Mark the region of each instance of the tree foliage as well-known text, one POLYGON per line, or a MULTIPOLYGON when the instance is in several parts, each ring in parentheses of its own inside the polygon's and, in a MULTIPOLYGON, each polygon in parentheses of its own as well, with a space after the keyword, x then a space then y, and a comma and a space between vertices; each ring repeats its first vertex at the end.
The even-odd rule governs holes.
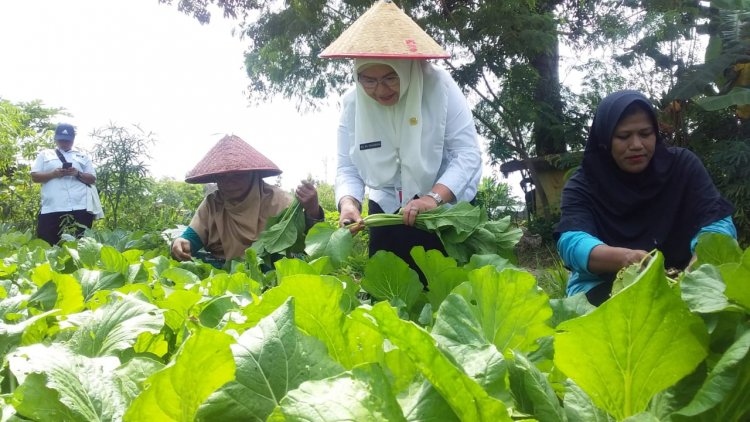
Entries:
POLYGON ((0 222, 11 223, 23 230, 34 226, 39 206, 39 186, 30 180, 30 165, 40 149, 52 147, 51 134, 52 124, 50 120, 60 113, 61 109, 45 107, 40 101, 15 104, 0 98, 0 222))
POLYGON ((477 205, 484 209, 487 215, 490 220, 498 220, 506 216, 517 217, 516 209, 523 203, 518 198, 513 196, 510 187, 507 183, 498 182, 495 177, 483 177, 480 183, 476 197, 476 201, 477 205))
POLYGON ((97 176, 97 187, 101 195, 106 218, 107 227, 118 228, 118 218, 125 207, 134 207, 141 210, 147 193, 148 182, 147 178, 148 172, 146 161, 149 157, 148 149, 155 141, 151 133, 146 133, 136 125, 133 131, 110 122, 108 126, 94 130, 91 136, 97 140, 93 153, 93 159, 96 166, 97 176))
MULTIPOLYGON (((581 24, 575 13, 586 15, 587 10, 581 2, 560 0, 492 2, 405 0, 397 4, 453 55, 453 60, 446 63, 455 78, 476 106, 474 111, 480 130, 492 143, 491 152, 499 159, 564 151, 575 117, 566 113, 559 78, 558 36, 561 27, 581 24), (556 12, 562 4, 566 10, 574 10, 569 19, 558 19, 556 12)), ((319 59, 318 54, 372 5, 372 0, 287 2, 283 5, 272 1, 245 1, 179 0, 177 8, 206 23, 210 18, 209 6, 216 4, 226 15, 240 19, 240 33, 249 43, 245 66, 251 81, 249 96, 257 102, 279 95, 297 99, 302 106, 316 106, 350 87, 353 81, 350 61, 319 59)), ((173 0, 159 0, 171 4, 173 0)))

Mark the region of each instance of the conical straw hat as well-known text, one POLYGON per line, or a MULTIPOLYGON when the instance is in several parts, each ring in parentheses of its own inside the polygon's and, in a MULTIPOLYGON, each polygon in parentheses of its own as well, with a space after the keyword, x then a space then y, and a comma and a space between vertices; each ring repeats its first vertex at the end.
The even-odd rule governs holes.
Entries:
POLYGON ((450 58, 449 54, 400 9, 389 0, 379 1, 357 20, 319 55, 323 58, 370 58, 415 59, 450 58))
POLYGON ((274 176, 283 173, 274 163, 237 136, 227 135, 215 144, 191 171, 187 173, 185 181, 189 183, 209 183, 216 182, 219 175, 237 173, 258 172, 261 177, 274 176))

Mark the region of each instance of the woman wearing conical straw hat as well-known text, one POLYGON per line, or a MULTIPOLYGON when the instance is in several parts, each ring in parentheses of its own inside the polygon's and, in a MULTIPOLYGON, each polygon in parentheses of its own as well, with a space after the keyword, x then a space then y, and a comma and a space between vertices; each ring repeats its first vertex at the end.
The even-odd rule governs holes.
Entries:
MULTIPOLYGON (((418 214, 443 204, 471 200, 475 197, 481 173, 481 155, 472 114, 460 89, 447 72, 426 60, 450 57, 439 45, 393 3, 387 0, 378 2, 349 27, 341 36, 323 51, 321 58, 354 58, 355 87, 345 95, 338 133, 338 159, 336 185, 336 197, 340 212, 340 225, 361 222, 361 203, 364 197, 365 186, 369 188, 369 213, 403 213, 404 226, 379 227, 370 229, 370 256, 379 250, 389 250, 403 259, 422 276, 410 255, 411 247, 418 246, 445 251, 437 236, 413 227, 418 214)), ((363 229, 362 224, 354 226, 353 232, 363 229)))
MULTIPOLYGON (((216 183, 218 189, 205 197, 183 234, 172 242, 172 255, 178 260, 183 261, 198 257, 217 266, 222 266, 226 260, 244 256, 245 249, 252 245, 264 228, 268 218, 278 214, 292 202, 291 195, 277 187, 265 183, 263 178, 283 173, 274 163, 237 136, 227 135, 221 139, 187 175, 185 181, 189 183, 216 183), (202 248, 206 254, 198 253, 202 248)), ((308 182, 302 182, 294 193, 304 209, 308 227, 324 218, 323 211, 320 207, 315 187, 308 182)))

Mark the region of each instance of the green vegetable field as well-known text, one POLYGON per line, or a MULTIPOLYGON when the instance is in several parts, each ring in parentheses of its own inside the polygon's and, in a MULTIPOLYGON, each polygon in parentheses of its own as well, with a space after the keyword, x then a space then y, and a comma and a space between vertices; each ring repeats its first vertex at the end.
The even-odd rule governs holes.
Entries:
POLYGON ((248 249, 244 261, 235 261, 226 271, 198 262, 179 263, 169 258, 164 245, 138 237, 85 237, 52 249, 23 232, 0 234, 0 352, 2 356, 2 421, 499 421, 522 420, 557 421, 743 421, 750 417, 750 249, 742 251, 733 240, 715 234, 701 237, 698 247, 699 260, 693 272, 672 279, 667 277, 658 252, 641 271, 626 270, 618 281, 618 293, 596 310, 582 296, 550 300, 532 275, 498 255, 474 255, 460 266, 455 259, 416 248, 411 252, 430 283, 425 292, 415 272, 392 254, 380 252, 367 261, 362 278, 354 281, 343 268, 332 239, 347 237, 346 229, 317 243, 324 228, 316 226, 306 239, 317 258, 281 258, 270 272, 263 273, 255 249, 248 249))

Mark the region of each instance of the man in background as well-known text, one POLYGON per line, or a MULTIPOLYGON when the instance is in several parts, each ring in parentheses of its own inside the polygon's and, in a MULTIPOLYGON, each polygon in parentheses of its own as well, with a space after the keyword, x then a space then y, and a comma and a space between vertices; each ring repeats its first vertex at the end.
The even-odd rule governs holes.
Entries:
POLYGON ((54 138, 57 148, 44 150, 40 152, 31 168, 31 178, 36 183, 41 183, 41 208, 38 217, 37 236, 52 245, 57 244, 65 227, 75 227, 75 236, 80 237, 86 227, 91 228, 95 215, 87 210, 87 205, 89 201, 90 189, 88 185, 95 183, 96 179, 95 170, 89 157, 82 152, 73 148, 76 133, 74 128, 71 124, 61 123, 56 126, 54 138))

